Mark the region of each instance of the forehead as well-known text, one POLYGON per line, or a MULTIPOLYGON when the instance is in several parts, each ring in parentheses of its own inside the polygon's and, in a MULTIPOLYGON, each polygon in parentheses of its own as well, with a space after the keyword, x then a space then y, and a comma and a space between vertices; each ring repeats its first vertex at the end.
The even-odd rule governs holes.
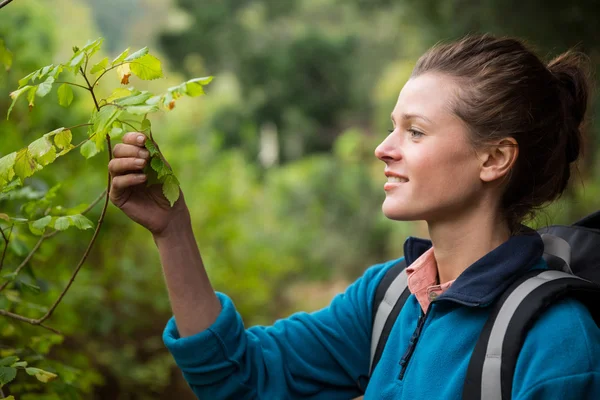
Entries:
POLYGON ((452 118, 451 105, 457 89, 456 83, 449 77, 441 74, 428 73, 409 79, 401 91, 396 105, 392 114, 398 117, 403 114, 420 114, 431 120, 448 118, 452 118))

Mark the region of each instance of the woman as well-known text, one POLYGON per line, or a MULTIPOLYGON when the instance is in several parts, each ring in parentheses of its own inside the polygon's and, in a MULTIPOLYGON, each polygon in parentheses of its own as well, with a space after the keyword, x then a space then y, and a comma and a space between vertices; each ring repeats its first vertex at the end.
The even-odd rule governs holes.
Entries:
MULTIPOLYGON (((139 173, 148 157, 143 135, 129 132, 115 149, 109 168, 113 176, 111 198, 126 214, 152 232, 159 250, 174 315, 165 329, 164 340, 196 395, 203 399, 291 399, 295 398, 350 399, 365 392, 365 399, 460 399, 469 358, 493 302, 513 280, 533 268, 546 268, 540 236, 520 223, 537 208, 561 195, 569 180, 571 164, 578 159, 581 145, 580 125, 584 119, 589 92, 581 56, 566 52, 546 66, 518 40, 485 36, 469 36, 457 42, 436 46, 420 58, 411 77, 402 90, 391 116, 393 128, 374 154, 385 163, 386 189, 383 213, 392 220, 426 220, 432 242, 410 237, 404 245, 411 294, 395 323, 377 368, 369 379, 369 355, 374 291, 383 276, 398 260, 375 265, 326 308, 311 314, 299 313, 272 326, 245 328, 229 297, 213 291, 200 258, 183 198, 171 209, 156 186, 145 188, 145 176, 139 173), (415 332, 418 318, 426 318, 424 325, 415 332)), ((550 307, 531 327, 519 356, 513 380, 512 397, 518 399, 600 399, 600 332, 584 305, 569 298, 550 307)))

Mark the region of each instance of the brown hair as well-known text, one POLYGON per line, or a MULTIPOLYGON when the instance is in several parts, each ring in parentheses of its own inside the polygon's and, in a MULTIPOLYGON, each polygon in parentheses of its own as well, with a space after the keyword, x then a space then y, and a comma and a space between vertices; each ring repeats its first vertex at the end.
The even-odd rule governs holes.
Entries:
POLYGON ((579 158, 582 148, 582 138, 581 129, 588 103, 590 84, 588 58, 579 52, 570 51, 558 56, 546 65, 518 39, 495 37, 487 34, 468 36, 456 42, 434 46, 419 59, 412 73, 412 78, 428 72, 437 72, 456 78, 459 88, 451 110, 469 126, 471 133, 470 139, 476 148, 502 138, 513 137, 518 143, 519 155, 511 172, 501 203, 502 210, 513 232, 517 231, 522 221, 547 203, 560 197, 566 187, 570 177, 570 165, 579 158))

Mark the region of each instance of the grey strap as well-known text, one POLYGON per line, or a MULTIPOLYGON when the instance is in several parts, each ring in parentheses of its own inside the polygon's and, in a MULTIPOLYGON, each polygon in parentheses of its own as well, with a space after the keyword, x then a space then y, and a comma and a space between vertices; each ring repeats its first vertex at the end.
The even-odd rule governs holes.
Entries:
POLYGON ((508 297, 502 306, 498 314, 491 330, 481 377, 481 399, 490 400, 502 400, 501 380, 502 349, 510 321, 514 314, 517 308, 532 291, 541 286, 549 282, 561 279, 573 279, 574 276, 561 271, 550 270, 542 272, 538 275, 526 280, 513 291, 508 297))
POLYGON ((386 322, 394 306, 404 291, 407 287, 407 280, 408 278, 405 270, 402 270, 390 285, 387 290, 377 310, 372 329, 370 361, 369 371, 371 370, 377 346, 386 322))
MULTIPOLYGON (((548 234, 543 234, 541 235, 544 245, 544 251, 545 255, 550 255, 559 258, 558 268, 554 269, 560 269, 569 273, 573 273, 570 267, 571 259, 571 246, 567 241, 560 237, 554 235, 548 234), (562 263, 560 262, 562 259, 562 263)), ((551 258, 545 257, 547 262, 550 264, 553 262, 551 258)))

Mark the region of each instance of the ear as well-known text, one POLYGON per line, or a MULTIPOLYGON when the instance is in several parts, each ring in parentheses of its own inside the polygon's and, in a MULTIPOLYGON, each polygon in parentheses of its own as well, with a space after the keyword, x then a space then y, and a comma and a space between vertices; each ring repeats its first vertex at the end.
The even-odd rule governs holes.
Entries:
POLYGON ((479 157, 481 161, 480 179, 485 182, 491 182, 508 176, 510 171, 514 165, 519 154, 518 143, 514 138, 508 137, 500 140, 496 143, 491 144, 483 150, 479 152, 479 157))

